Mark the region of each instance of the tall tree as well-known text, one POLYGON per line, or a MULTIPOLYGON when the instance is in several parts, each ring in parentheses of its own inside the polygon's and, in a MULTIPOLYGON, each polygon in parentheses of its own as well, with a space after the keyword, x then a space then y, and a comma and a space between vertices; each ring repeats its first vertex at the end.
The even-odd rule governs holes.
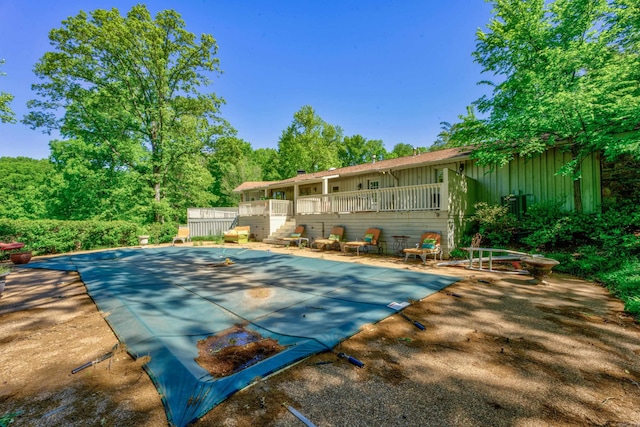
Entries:
POLYGON ((264 181, 277 181, 283 179, 279 173, 279 163, 280 165, 278 150, 271 148, 261 148, 253 151, 252 156, 253 161, 261 168, 262 172, 261 176, 259 180, 264 181))
POLYGON ((345 137, 340 146, 338 153, 342 166, 348 166, 361 164, 371 162, 374 158, 380 160, 387 157, 387 152, 383 144, 382 140, 368 140, 360 135, 356 135, 349 137, 345 137))
POLYGON ((394 145, 392 150, 387 157, 391 158, 395 158, 408 156, 412 155, 416 153, 416 148, 409 144, 405 143, 398 143, 394 145))
POLYGON ((342 140, 342 129, 327 123, 317 115, 312 107, 307 105, 303 107, 294 114, 294 119, 291 125, 283 132, 278 144, 279 164, 279 174, 284 178, 295 176, 298 170, 304 170, 308 172, 313 172, 341 166, 338 156, 338 150, 342 140))
POLYGON ((185 30, 185 24, 178 13, 171 10, 162 11, 152 19, 145 5, 137 5, 124 17, 115 9, 93 11, 90 16, 83 12, 64 21, 62 27, 51 31, 49 37, 54 50, 45 54, 36 65, 35 74, 45 81, 32 86, 40 98, 29 102, 30 112, 23 121, 35 128, 59 129, 64 138, 76 138, 84 143, 90 157, 95 146, 102 156, 109 155, 109 168, 132 171, 151 189, 149 203, 157 221, 163 220, 175 203, 165 199, 171 195, 180 198, 180 194, 168 187, 179 188, 177 180, 189 181, 188 193, 196 199, 204 198, 210 182, 202 155, 221 127, 217 114, 222 101, 213 94, 202 94, 199 89, 210 84, 209 77, 219 71, 216 42, 211 35, 204 34, 197 40, 195 35, 185 30))
POLYGON ((475 145, 484 140, 486 128, 478 119, 476 115, 474 106, 467 106, 467 115, 459 115, 458 118, 461 121, 452 124, 448 122, 441 122, 441 131, 438 135, 438 137, 430 149, 430 151, 461 146, 475 145))
POLYGON ((216 201, 216 206, 237 206, 240 200, 240 196, 232 192, 239 185, 247 181, 257 181, 261 180, 262 172, 261 168, 254 159, 252 152, 251 145, 234 134, 219 138, 213 145, 213 152, 209 162, 209 169, 215 180, 212 187, 212 191, 220 198, 216 201))
MULTIPOLYGON (((7 123, 15 123, 15 114, 11 109, 9 103, 15 98, 10 93, 4 92, 0 92, 0 122, 7 123)), ((0 65, 4 64, 5 60, 0 58, 0 65)), ((0 72, 0 76, 7 75, 0 72)))
POLYGON ((624 9, 621 0, 618 6, 606 0, 495 0, 494 5, 494 18, 490 21, 487 32, 479 31, 474 56, 485 72, 492 73, 498 82, 487 82, 493 89, 492 94, 475 101, 479 111, 487 118, 466 117, 464 130, 473 130, 482 137, 476 154, 481 163, 502 166, 515 156, 534 156, 559 143, 571 154, 571 160, 558 171, 574 177, 574 205, 577 212, 582 210, 580 178, 581 162, 592 153, 601 152, 612 158, 623 152, 640 153, 637 136, 623 138, 624 133, 634 130, 640 121, 640 86, 638 82, 638 49, 628 49, 632 29, 637 32, 637 20, 629 19, 627 29, 615 17, 624 9))

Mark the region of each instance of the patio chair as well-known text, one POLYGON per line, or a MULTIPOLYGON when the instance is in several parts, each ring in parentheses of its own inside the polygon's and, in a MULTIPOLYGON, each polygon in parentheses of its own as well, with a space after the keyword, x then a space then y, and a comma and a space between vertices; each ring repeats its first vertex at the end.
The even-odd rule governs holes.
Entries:
POLYGON ((224 242, 237 243, 239 244, 248 242, 250 233, 250 226, 238 226, 231 230, 224 232, 223 238, 224 242))
POLYGON ((174 246, 177 241, 182 241, 180 242, 185 243, 191 240, 189 235, 190 235, 189 227, 180 225, 178 229, 178 231, 177 235, 173 237, 172 242, 172 246, 174 246))
POLYGON ((284 244, 285 246, 289 246, 294 241, 298 247, 301 247, 303 241, 305 241, 308 246, 309 239, 301 236, 305 230, 305 225, 298 225, 290 236, 286 237, 282 237, 278 239, 278 243, 284 244))
POLYGON ((2 243, 0 241, 0 250, 5 251, 9 251, 24 248, 25 244, 20 242, 2 243))
POLYGON ((318 249, 340 249, 340 241, 342 240, 344 233, 344 227, 340 226, 336 226, 332 228, 329 238, 323 239, 316 239, 311 245, 312 249, 314 246, 318 249))
POLYGON ((423 265, 426 265, 426 259, 428 255, 433 255, 435 261, 438 255, 440 256, 440 260, 442 260, 441 233, 436 231, 427 231, 422 234, 420 241, 415 248, 402 249, 405 255, 405 263, 410 255, 418 256, 422 259, 423 265))
POLYGON ((378 249, 378 253, 382 251, 382 247, 380 245, 380 237, 381 229, 377 228, 370 228, 366 230, 363 240, 352 241, 341 244, 343 252, 347 253, 350 248, 356 248, 356 253, 358 256, 361 249, 366 252, 371 245, 378 249))

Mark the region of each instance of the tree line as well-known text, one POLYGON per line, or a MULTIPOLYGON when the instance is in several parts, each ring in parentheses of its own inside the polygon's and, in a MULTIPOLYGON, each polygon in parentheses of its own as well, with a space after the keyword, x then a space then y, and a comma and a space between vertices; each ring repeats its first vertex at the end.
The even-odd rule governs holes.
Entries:
MULTIPOLYGON (((340 126, 327 123, 308 105, 302 106, 278 140, 277 148, 253 149, 219 113, 225 101, 206 88, 220 71, 216 40, 210 35, 189 33, 179 13, 167 9, 152 17, 144 5, 135 6, 123 17, 117 9, 80 12, 49 33, 52 49, 37 62, 34 71, 39 83, 32 85, 35 96, 22 123, 45 132, 59 131, 62 139, 50 142, 51 156, 46 162, 20 158, 0 158, 1 201, 0 215, 8 218, 133 219, 142 223, 184 220, 187 207, 234 206, 239 200, 231 191, 242 182, 286 179, 301 170, 310 172, 366 162, 374 158, 389 158, 413 154, 413 145, 401 143, 387 153, 381 140, 369 140, 359 135, 345 136, 340 126)), ((442 123, 442 131, 430 149, 474 144, 479 163, 500 167, 516 156, 534 156, 561 142, 572 158, 557 171, 574 177, 576 206, 580 210, 580 164, 585 157, 597 152, 612 160, 621 155, 640 157, 640 141, 637 130, 640 119, 640 11, 635 0, 494 0, 493 17, 485 30, 478 30, 474 59, 488 76, 491 94, 474 101, 456 123, 442 123)), ((0 91, 0 122, 16 122, 9 106, 11 95, 0 91)))

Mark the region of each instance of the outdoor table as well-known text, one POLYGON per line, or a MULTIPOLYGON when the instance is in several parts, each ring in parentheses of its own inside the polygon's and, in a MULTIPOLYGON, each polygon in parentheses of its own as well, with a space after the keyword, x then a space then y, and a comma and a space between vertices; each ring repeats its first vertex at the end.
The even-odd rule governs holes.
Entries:
POLYGON ((401 235, 395 235, 391 237, 394 239, 393 246, 393 253, 397 255, 403 255, 403 250, 407 248, 407 243, 410 237, 411 236, 401 235))

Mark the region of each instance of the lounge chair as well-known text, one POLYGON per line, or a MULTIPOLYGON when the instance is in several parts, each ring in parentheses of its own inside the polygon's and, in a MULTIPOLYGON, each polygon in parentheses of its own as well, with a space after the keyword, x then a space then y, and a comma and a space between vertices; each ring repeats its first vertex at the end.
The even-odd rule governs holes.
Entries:
POLYGON ((224 232, 224 237, 223 235, 224 242, 239 243, 237 244, 243 243, 247 243, 249 238, 250 230, 250 226, 238 226, 231 230, 224 232))
POLYGON ((298 225, 290 236, 286 237, 282 237, 278 239, 278 242, 287 246, 294 242, 295 242, 298 247, 301 247, 303 241, 307 241, 306 242, 308 246, 309 239, 301 236, 305 230, 305 225, 298 225))
POLYGON ((185 243, 191 240, 189 235, 190 235, 189 227, 180 225, 178 229, 178 233, 175 237, 174 235, 172 242, 172 246, 174 246, 177 241, 182 241, 180 242, 185 243))
POLYGON ((312 249, 314 246, 318 249, 340 249, 340 241, 342 240, 344 233, 344 227, 340 226, 336 226, 332 228, 329 238, 323 239, 316 239, 311 245, 312 249))
POLYGON ((356 254, 359 255, 360 250, 367 251, 370 246, 374 246, 378 249, 378 253, 382 251, 382 247, 379 245, 380 241, 380 237, 381 229, 377 228, 370 228, 366 230, 363 240, 352 241, 341 244, 343 252, 346 253, 348 252, 349 248, 356 248, 356 254))
POLYGON ((19 242, 13 242, 9 243, 0 243, 0 250, 5 251, 9 251, 23 248, 26 244, 19 242))
POLYGON ((415 248, 408 248, 403 250, 405 257, 405 263, 410 255, 420 256, 424 265, 426 265, 426 257, 429 255, 433 255, 435 261, 439 254, 442 261, 441 235, 440 232, 434 231, 427 231, 422 234, 420 241, 415 248))

